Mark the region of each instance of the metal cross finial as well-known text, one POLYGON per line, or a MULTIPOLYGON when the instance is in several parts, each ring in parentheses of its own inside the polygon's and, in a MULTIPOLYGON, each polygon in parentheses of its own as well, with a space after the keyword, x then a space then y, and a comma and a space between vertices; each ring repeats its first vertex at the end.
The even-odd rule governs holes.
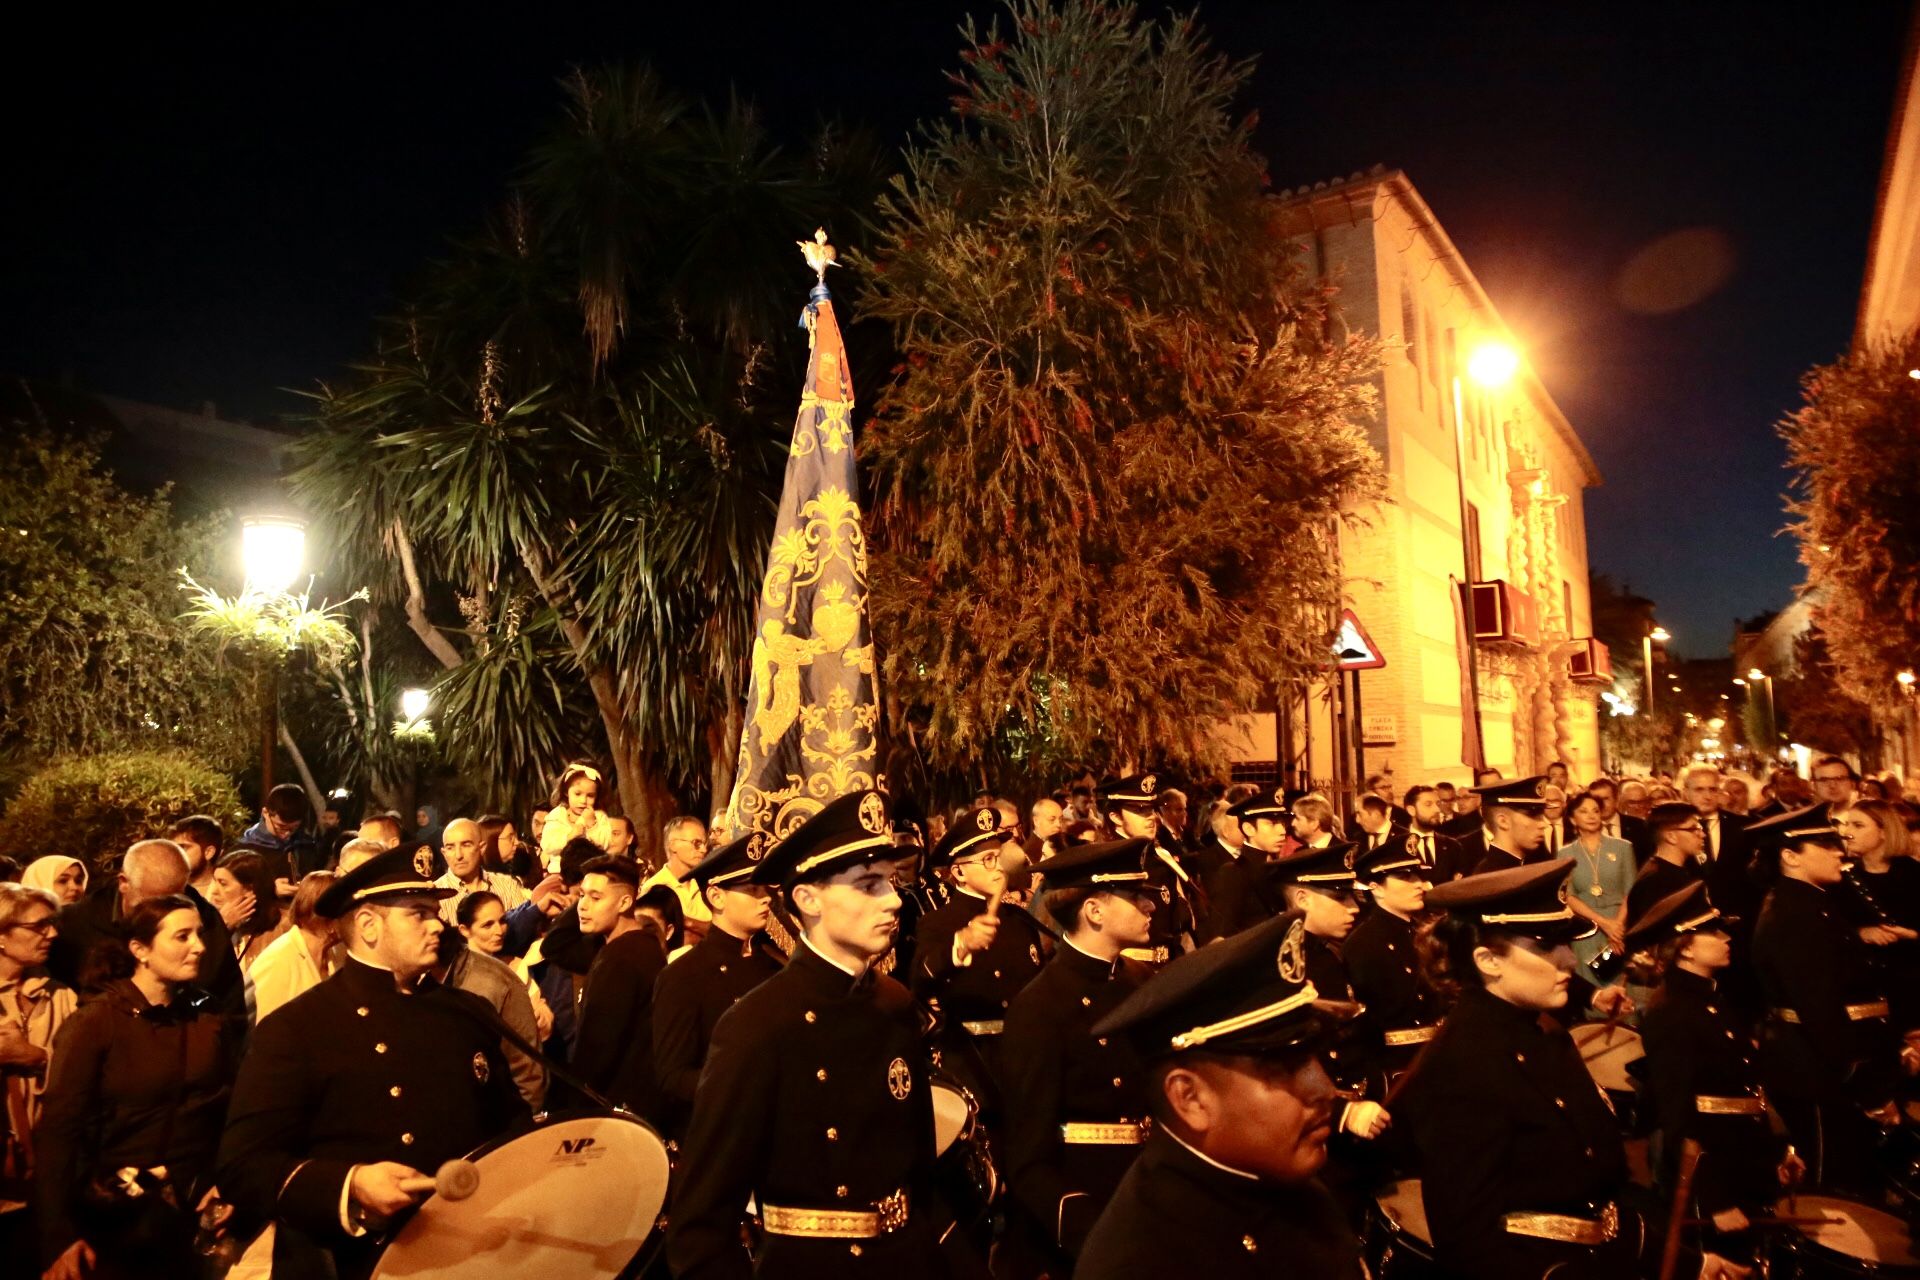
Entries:
POLYGON ((819 280, 823 285, 826 269, 837 264, 837 252, 827 239, 827 233, 820 227, 812 240, 801 240, 796 242, 802 251, 808 265, 815 271, 819 280))

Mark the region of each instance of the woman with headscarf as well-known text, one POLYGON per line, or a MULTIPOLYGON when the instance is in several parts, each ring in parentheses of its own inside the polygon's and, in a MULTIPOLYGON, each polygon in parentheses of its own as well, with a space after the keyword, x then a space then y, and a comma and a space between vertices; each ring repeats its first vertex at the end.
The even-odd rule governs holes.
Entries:
POLYGON ((38 858, 27 866, 21 876, 20 883, 28 887, 51 893, 60 907, 66 907, 81 900, 85 895, 88 884, 88 872, 83 862, 70 856, 54 854, 38 858))

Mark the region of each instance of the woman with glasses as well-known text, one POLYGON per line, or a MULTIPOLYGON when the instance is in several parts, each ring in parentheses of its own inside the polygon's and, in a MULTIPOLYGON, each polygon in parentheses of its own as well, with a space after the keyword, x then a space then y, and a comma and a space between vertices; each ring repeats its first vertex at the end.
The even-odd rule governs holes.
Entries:
POLYGON ((45 964, 55 934, 58 905, 53 893, 17 884, 0 883, 0 1258, 33 1256, 31 1215, 26 1212, 34 1173, 33 1128, 38 1123, 51 1051, 58 1031, 76 1008, 75 992, 46 975, 45 964))
POLYGON ((202 1264, 194 1249, 197 1214, 213 1197, 212 1170, 236 1060, 229 1024, 196 987, 205 954, 199 909, 185 896, 171 895, 140 902, 122 919, 123 941, 107 950, 112 979, 101 995, 71 1016, 56 1042, 39 1131, 37 1193, 46 1280, 133 1276, 193 1278, 202 1264))

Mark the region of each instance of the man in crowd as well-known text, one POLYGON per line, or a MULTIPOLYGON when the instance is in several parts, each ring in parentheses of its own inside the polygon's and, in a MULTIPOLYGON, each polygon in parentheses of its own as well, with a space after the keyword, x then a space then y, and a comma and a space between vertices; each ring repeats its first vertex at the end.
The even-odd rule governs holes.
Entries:
POLYGON ((709 844, 707 830, 699 818, 682 814, 667 821, 663 834, 667 854, 664 864, 640 885, 641 895, 659 885, 669 888, 680 899, 686 943, 695 945, 705 934, 711 915, 700 888, 692 877, 692 872, 706 856, 709 844))
MULTIPOLYGON (((1157 887, 1167 890, 1163 909, 1155 914, 1151 958, 1155 964, 1194 947, 1195 912, 1190 874, 1173 853, 1157 847, 1151 866, 1157 887)), ((1148 774, 1107 780, 1097 789, 1109 839, 1157 839, 1160 823, 1154 809, 1159 794, 1156 775, 1148 774)))
POLYGON ((1002 1059, 1005 1091, 1007 1174, 1013 1198, 1010 1233, 1002 1253, 1032 1254, 1006 1271, 1018 1275, 1064 1274, 1145 1139, 1150 1105, 1144 1068, 1125 1037, 1094 1036, 1093 1025, 1119 1006, 1146 979, 1147 967, 1121 958, 1124 950, 1146 944, 1159 899, 1148 883, 1149 842, 1130 840, 1077 846, 1042 864, 1046 913, 1064 929, 1065 937, 1041 973, 1014 997, 1007 1013, 1002 1059))
POLYGON ((1403 835, 1404 831, 1395 827, 1392 815, 1397 808, 1375 794, 1369 793, 1362 796, 1354 815, 1359 837, 1358 843, 1363 851, 1371 851, 1403 835))
POLYGON ((189 865, 188 886, 203 898, 207 897, 212 883, 214 869, 224 849, 224 833, 218 822, 206 815, 194 815, 177 820, 168 828, 167 837, 179 846, 189 865))
POLYGON ((1059 853, 1058 838, 1064 827, 1064 810, 1060 803, 1050 797, 1042 797, 1034 802, 1029 811, 1030 832, 1022 846, 1031 862, 1038 862, 1059 853))
POLYGON ((299 785, 288 783, 276 786, 270 790, 262 807, 259 820, 242 834, 239 844, 269 854, 278 855, 285 865, 273 867, 273 879, 286 882, 286 896, 290 896, 292 883, 311 871, 324 869, 321 846, 305 828, 312 811, 305 791, 299 785))
POLYGON ((348 953, 339 971, 258 1024, 240 1068, 219 1153, 217 1181, 224 1197, 254 1219, 275 1222, 274 1280, 322 1280, 365 1275, 378 1255, 383 1228, 422 1199, 440 1162, 469 1153, 525 1115, 488 1008, 476 998, 432 982, 442 924, 437 902, 449 892, 419 878, 407 853, 390 850, 336 880, 318 900, 318 914, 338 922, 348 953))
POLYGON ((1749 816, 1752 801, 1750 786, 1744 779, 1728 776, 1723 783, 1723 796, 1724 812, 1744 817, 1749 816))
POLYGON ((1563 796, 1569 793, 1571 786, 1568 766, 1562 761, 1555 760, 1549 763, 1545 772, 1547 782, 1561 790, 1563 796))
POLYGON ((1183 790, 1169 787, 1160 791, 1156 799, 1155 812, 1158 822, 1156 844, 1184 862, 1187 854, 1186 835, 1189 813, 1188 796, 1183 790))
POLYGON ((1390 825, 1394 827, 1405 827, 1409 825, 1410 815, 1396 800, 1393 776, 1391 772, 1373 774, 1366 780, 1366 793, 1376 796, 1387 806, 1390 825))
MULTIPOLYGON (((306 991, 321 984, 337 964, 334 923, 318 914, 318 901, 337 876, 333 872, 312 872, 300 882, 289 908, 290 927, 258 954, 246 976, 247 1002, 251 1018, 256 1024, 306 991)), ((356 866, 382 851, 370 841, 352 841, 341 851, 353 850, 362 855, 351 866, 356 866)))
POLYGON ((676 1276, 687 1278, 810 1275, 880 1280, 945 1273, 935 1229, 924 1202, 933 1169, 933 1124, 928 1061, 910 996, 898 983, 870 971, 894 943, 901 900, 891 881, 895 854, 886 799, 878 791, 857 791, 830 802, 767 853, 753 879, 783 891, 802 936, 790 964, 735 1003, 717 1024, 699 1084, 668 1218, 667 1259, 676 1276), (742 1240, 743 1209, 751 1196, 759 1209, 763 1239, 757 1257, 750 1257, 742 1240))
POLYGON ((453 926, 460 903, 474 892, 489 891, 499 897, 505 909, 510 912, 527 900, 526 892, 519 882, 506 872, 489 870, 483 866, 482 836, 478 823, 468 818, 456 818, 446 824, 442 833, 441 849, 447 871, 435 881, 437 886, 453 891, 441 902, 441 914, 448 925, 453 926))
POLYGON ((652 997, 654 985, 667 963, 658 936, 639 922, 632 911, 639 894, 637 866, 629 859, 604 854, 584 866, 577 909, 580 934, 604 939, 588 970, 579 1012, 572 1064, 583 1081, 616 1104, 647 1117, 657 1112, 658 1091, 653 1069, 652 997))
POLYGON ((631 819, 621 815, 613 815, 608 818, 610 834, 605 852, 610 856, 635 858, 635 834, 631 819))
POLYGON ((84 994, 98 989, 99 983, 88 985, 82 980, 106 975, 89 973, 88 956, 101 946, 121 945, 121 920, 141 902, 171 895, 187 894, 199 912, 205 952, 198 984, 212 996, 219 1010, 237 1018, 245 1009, 239 971, 226 926, 212 904, 188 891, 189 866, 180 846, 165 838, 136 841, 123 856, 119 875, 106 880, 79 901, 62 909, 47 966, 50 975, 84 994))
POLYGON ((383 813, 370 816, 363 820, 358 832, 358 839, 375 841, 384 851, 396 848, 402 843, 403 832, 399 819, 393 814, 383 813))
POLYGON ((1649 816, 1652 803, 1650 790, 1646 784, 1636 779, 1628 779, 1620 784, 1618 792, 1618 809, 1622 815, 1643 821, 1649 816))
POLYGON ((1837 755, 1824 755, 1814 761, 1811 773, 1811 789, 1816 808, 1814 816, 1824 818, 1851 802, 1858 793, 1859 776, 1852 765, 1837 755))
POLYGON ((1232 1277, 1285 1274, 1307 1280, 1347 1280, 1363 1275, 1357 1244, 1336 1202, 1314 1179, 1325 1163, 1335 1089, 1315 1054, 1332 1022, 1306 975, 1304 922, 1289 912, 1175 962, 1094 1027, 1095 1036, 1126 1036, 1148 1065, 1154 1129, 1087 1239, 1076 1274, 1108 1280, 1159 1280, 1172 1276, 1232 1277))
POLYGON ((1485 854, 1487 845, 1486 815, 1482 810, 1482 799, 1478 788, 1462 787, 1454 791, 1451 807, 1452 816, 1443 823, 1440 829, 1460 846, 1461 862, 1457 871, 1462 875, 1472 870, 1485 854))
POLYGON ((769 839, 756 831, 710 852, 690 874, 705 896, 712 918, 707 936, 661 972, 654 985, 652 1023, 654 1068, 662 1104, 661 1125, 671 1135, 682 1136, 715 1026, 735 1002, 779 971, 783 961, 764 933, 770 914, 771 889, 751 879, 769 839))
POLYGON ((1433 883, 1444 882, 1465 874, 1471 867, 1466 851, 1457 839, 1444 831, 1446 807, 1439 786, 1416 785, 1406 791, 1404 806, 1411 817, 1407 836, 1408 848, 1418 859, 1433 883))
POLYGON ((1233 861, 1222 866, 1208 887, 1210 905, 1209 928, 1211 937, 1227 937, 1241 932, 1279 913, 1285 906, 1271 866, 1287 844, 1290 815, 1283 788, 1277 786, 1268 791, 1259 791, 1231 806, 1225 814, 1237 827, 1242 842, 1233 861))
POLYGON ((1474 788, 1485 813, 1487 840, 1485 853, 1473 869, 1473 874, 1509 869, 1530 863, 1552 860, 1541 850, 1544 837, 1543 818, 1546 801, 1538 792, 1543 777, 1529 777, 1509 782, 1497 782, 1474 788))
POLYGON ((1639 917, 1663 898, 1705 878, 1706 866, 1701 860, 1704 837, 1702 818, 1690 803, 1670 802, 1655 806, 1650 812, 1648 820, 1655 844, 1655 852, 1638 871, 1627 900, 1629 918, 1639 917))

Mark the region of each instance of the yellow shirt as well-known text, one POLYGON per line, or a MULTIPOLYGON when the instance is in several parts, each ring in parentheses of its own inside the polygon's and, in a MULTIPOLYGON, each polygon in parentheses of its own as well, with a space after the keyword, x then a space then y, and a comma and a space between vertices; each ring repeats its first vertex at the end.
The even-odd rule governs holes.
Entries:
POLYGON ((701 886, 691 880, 681 880, 675 876, 669 864, 663 867, 647 879, 641 886, 641 895, 658 885, 665 885, 673 890, 680 900, 684 917, 695 920, 712 921, 711 911, 706 902, 701 886))

